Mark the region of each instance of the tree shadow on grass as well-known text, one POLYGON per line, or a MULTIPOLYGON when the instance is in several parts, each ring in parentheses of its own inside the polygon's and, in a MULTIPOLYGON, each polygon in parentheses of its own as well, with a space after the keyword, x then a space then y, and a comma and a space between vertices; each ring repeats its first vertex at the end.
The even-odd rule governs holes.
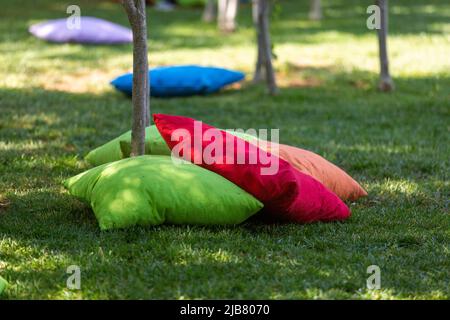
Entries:
MULTIPOLYGON (((223 128, 280 128, 281 142, 295 145, 312 147, 332 160, 337 160, 335 152, 328 154, 322 150, 324 140, 331 143, 330 147, 364 145, 369 149, 371 144, 391 144, 393 149, 410 144, 406 136, 421 133, 440 149, 446 140, 438 126, 426 127, 427 122, 440 123, 446 115, 448 102, 442 88, 450 85, 450 78, 445 76, 410 78, 396 78, 397 91, 390 94, 378 93, 375 86, 379 75, 355 70, 349 73, 331 68, 299 67, 288 65, 279 77, 286 77, 287 85, 281 88, 279 96, 271 97, 266 94, 263 86, 254 86, 247 84, 240 90, 227 90, 214 95, 167 99, 154 99, 153 112, 175 114, 190 116, 223 128), (318 84, 313 86, 290 86, 289 79, 300 77, 313 80, 318 84)), ((0 121, 0 130, 6 142, 14 144, 3 149, 2 158, 12 160, 19 155, 30 156, 34 154, 54 158, 61 156, 68 157, 77 154, 81 157, 94 147, 98 146, 128 130, 131 122, 131 100, 115 92, 110 92, 94 95, 88 93, 77 94, 60 91, 51 91, 34 88, 25 90, 0 88, 3 121, 0 121)), ((422 144, 419 138, 410 148, 411 153, 416 148, 422 148, 422 144)), ((349 148, 347 153, 355 152, 349 148)))
POLYGON ((253 234, 242 228, 228 228, 182 227, 164 226, 152 228, 132 228, 128 230, 91 234, 81 231, 79 237, 48 240, 4 235, 4 239, 14 239, 14 245, 2 257, 12 268, 6 268, 2 274, 15 286, 10 298, 25 297, 42 298, 41 291, 49 298, 59 296, 65 291, 66 269, 69 265, 80 265, 82 272, 82 290, 79 294, 85 298, 124 298, 141 299, 182 298, 286 298, 290 299, 307 298, 364 298, 364 292, 369 298, 372 293, 365 291, 366 267, 375 263, 381 267, 383 274, 383 289, 386 298, 401 297, 435 296, 439 293, 442 298, 448 295, 447 289, 443 283, 430 280, 430 272, 436 268, 442 268, 433 275, 438 279, 445 276, 445 260, 431 262, 425 258, 429 255, 430 243, 422 237, 415 235, 386 236, 375 232, 363 233, 357 228, 347 225, 316 224, 304 226, 259 226, 260 232, 253 234), (16 247, 28 252, 28 258, 37 262, 33 265, 25 261, 16 247), (359 237, 358 241, 353 240, 354 236, 359 237))
POLYGON ((75 158, 129 129, 131 100, 116 94, 93 95, 41 90, 0 89, 2 116, 0 123, 1 142, 13 143, 0 153, 1 191, 11 204, 0 215, 0 232, 3 238, 1 257, 8 264, 2 273, 11 282, 18 281, 10 297, 25 297, 30 289, 37 298, 42 291, 56 296, 63 288, 66 267, 76 262, 88 269, 85 296, 98 294, 104 297, 195 298, 206 297, 283 297, 292 298, 322 296, 364 296, 358 290, 364 287, 367 265, 381 264, 388 296, 449 295, 444 286, 448 261, 444 246, 448 227, 445 180, 448 164, 445 148, 448 138, 444 129, 448 104, 443 89, 449 81, 449 77, 396 78, 398 90, 391 94, 378 93, 375 89, 343 84, 348 80, 371 81, 376 75, 362 72, 344 73, 331 69, 304 69, 294 71, 315 74, 325 81, 317 87, 282 88, 279 97, 267 97, 262 86, 248 87, 232 94, 164 100, 158 99, 153 111, 191 116, 223 128, 282 128, 281 141, 313 150, 344 168, 368 189, 370 197, 352 205, 353 217, 346 223, 268 226, 252 222, 235 228, 167 226, 100 232, 91 210, 63 191, 62 180, 85 169, 85 165, 75 158), (32 263, 42 259, 42 265, 32 263), (37 142, 31 149, 29 142, 37 142), (34 269, 42 272, 30 273, 34 269))

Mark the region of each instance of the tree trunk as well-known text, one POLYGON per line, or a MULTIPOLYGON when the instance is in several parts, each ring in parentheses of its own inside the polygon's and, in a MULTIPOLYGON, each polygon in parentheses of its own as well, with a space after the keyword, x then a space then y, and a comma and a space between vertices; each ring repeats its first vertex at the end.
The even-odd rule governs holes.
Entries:
POLYGON ((234 32, 236 29, 236 19, 239 0, 218 0, 218 26, 221 31, 226 32, 234 32))
POLYGON ((265 64, 263 60, 264 59, 262 49, 262 36, 261 38, 262 33, 258 31, 258 24, 259 4, 259 0, 253 0, 252 3, 252 12, 254 25, 256 30, 257 30, 256 35, 257 33, 257 57, 254 76, 253 79, 253 83, 258 83, 264 80, 265 79, 264 75, 265 73, 264 66, 265 64))
POLYGON ((256 0, 257 2, 256 6, 257 14, 257 31, 258 53, 254 81, 258 81, 261 76, 261 74, 266 81, 270 95, 275 95, 278 91, 276 83, 274 69, 272 63, 272 47, 270 39, 269 22, 269 13, 270 9, 268 0, 256 0))
POLYGON ((216 4, 216 0, 208 0, 205 6, 202 18, 203 21, 207 22, 211 22, 214 20, 215 16, 216 4))
POLYGON ((389 72, 389 63, 387 51, 387 44, 388 22, 388 0, 376 0, 376 5, 378 5, 380 9, 380 29, 377 30, 378 35, 379 47, 380 71, 380 76, 379 89, 382 91, 392 91, 394 88, 394 84, 389 72))
POLYGON ((149 124, 150 114, 149 103, 150 101, 149 96, 150 92, 149 88, 148 67, 147 38, 147 28, 146 19, 145 0, 122 0, 123 5, 127 14, 133 33, 133 76, 132 99, 133 110, 132 115, 132 125, 131 156, 143 155, 145 152, 145 127, 149 124))
POLYGON ((311 0, 311 5, 309 14, 309 18, 312 20, 320 20, 322 19, 322 15, 321 0, 311 0))

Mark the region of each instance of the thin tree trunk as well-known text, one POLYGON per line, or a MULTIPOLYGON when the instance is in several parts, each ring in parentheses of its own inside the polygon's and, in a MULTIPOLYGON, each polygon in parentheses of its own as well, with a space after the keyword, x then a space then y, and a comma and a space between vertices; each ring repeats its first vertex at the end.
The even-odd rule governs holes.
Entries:
POLYGON ((211 22, 214 20, 215 16, 216 4, 216 0, 208 0, 205 6, 202 18, 203 21, 207 22, 211 22))
POLYGON ((229 31, 235 31, 236 27, 236 19, 239 2, 239 0, 228 0, 228 4, 226 14, 226 30, 229 31))
POLYGON ((309 18, 312 20, 321 20, 322 18, 322 11, 321 0, 311 0, 311 5, 309 14, 309 18))
MULTIPOLYGON (((267 83, 268 88, 270 95, 275 95, 278 91, 276 83, 274 69, 272 63, 272 47, 270 39, 269 22, 269 13, 270 9, 268 0, 258 0, 257 28, 258 48, 258 52, 260 55, 261 63, 264 67, 265 73, 264 77, 267 83)), ((258 61, 257 66, 258 68, 258 61)))
POLYGON ((379 89, 383 91, 392 91, 394 88, 394 84, 389 71, 389 62, 387 50, 388 19, 388 0, 377 0, 376 3, 380 9, 380 29, 377 30, 378 35, 379 47, 380 71, 380 76, 379 89))
POLYGON ((257 39, 258 43, 257 44, 257 57, 254 75, 253 80, 254 83, 258 83, 264 80, 265 80, 265 76, 266 72, 264 68, 265 64, 263 56, 261 41, 261 38, 258 34, 257 39))
POLYGON ((123 5, 128 16, 129 21, 132 28, 133 36, 133 77, 132 100, 133 107, 132 118, 132 127, 131 156, 143 155, 145 152, 145 127, 150 118, 149 101, 148 57, 147 54, 147 30, 146 19, 145 0, 122 0, 123 5))
MULTIPOLYGON (((145 112, 145 127, 149 126, 150 124, 150 90, 151 92, 150 85, 150 75, 148 71, 148 60, 147 63, 147 70, 146 85, 146 89, 145 89, 147 93, 146 96, 146 105, 144 110, 145 112)), ((144 134, 144 141, 145 139, 145 132, 144 134)), ((148 55, 147 53, 146 51, 146 55, 148 55)))
POLYGON ((219 0, 218 4, 218 26, 221 31, 226 32, 232 32, 236 30, 236 19, 239 0, 219 0))
POLYGON ((261 38, 262 33, 258 31, 258 20, 259 4, 259 0, 253 0, 252 3, 252 10, 253 20, 255 28, 257 31, 257 56, 254 75, 253 80, 254 83, 258 83, 264 80, 264 76, 265 72, 264 67, 265 64, 263 60, 264 59, 262 49, 262 36, 261 38))
POLYGON ((221 29, 224 28, 225 24, 225 19, 227 6, 228 4, 228 0, 218 0, 218 12, 217 21, 219 29, 219 30, 223 30, 221 29))

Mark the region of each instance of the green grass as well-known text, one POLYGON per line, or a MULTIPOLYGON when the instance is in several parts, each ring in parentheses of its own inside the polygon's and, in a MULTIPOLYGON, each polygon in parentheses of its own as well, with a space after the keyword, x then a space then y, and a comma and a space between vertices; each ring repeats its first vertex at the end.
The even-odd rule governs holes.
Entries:
MULTIPOLYGON (((372 1, 329 0, 325 2, 325 18, 321 23, 307 20, 308 1, 286 0, 281 13, 272 25, 281 95, 274 97, 266 96, 264 87, 245 84, 241 90, 229 90, 213 96, 175 99, 152 99, 152 111, 191 116, 224 128, 280 128, 280 142, 303 147, 319 153, 345 169, 367 189, 370 197, 350 204, 354 216, 345 223, 298 225, 263 225, 252 222, 234 228, 216 227, 167 226, 100 232, 91 210, 68 195, 60 182, 88 168, 82 158, 87 152, 130 128, 131 101, 110 88, 109 80, 132 67, 131 45, 107 47, 47 44, 27 35, 27 27, 37 21, 64 16, 67 5, 78 3, 84 15, 92 15, 127 24, 126 16, 117 4, 98 1, 39 1, 39 7, 27 0, 2 1, 0 25, 0 275, 11 283, 3 299, 39 298, 84 299, 99 298, 276 298, 450 299, 449 135, 450 103, 450 6, 446 0, 392 0, 389 46, 397 92, 385 95, 376 91, 378 63, 375 33, 365 28, 365 9, 372 1), (82 289, 74 292, 66 288, 66 267, 74 264, 82 268, 82 289), (366 290, 366 268, 373 263, 381 267, 381 290, 366 290)), ((185 9, 170 13, 158 13, 149 9, 150 65, 178 63, 214 64, 244 70, 251 76, 255 55, 254 35, 248 7, 244 7, 239 19, 240 31, 230 36, 221 35, 214 26, 201 23, 199 10, 185 9)))

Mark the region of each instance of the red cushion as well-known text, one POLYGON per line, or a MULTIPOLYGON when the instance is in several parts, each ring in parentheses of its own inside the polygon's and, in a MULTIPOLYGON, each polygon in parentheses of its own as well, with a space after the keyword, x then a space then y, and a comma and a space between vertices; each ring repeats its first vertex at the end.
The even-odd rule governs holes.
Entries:
POLYGON ((251 194, 265 204, 265 213, 278 220, 292 221, 301 223, 319 221, 343 220, 350 216, 350 211, 344 203, 333 193, 327 189, 319 182, 313 178, 295 169, 287 162, 251 144, 224 131, 197 121, 196 133, 200 138, 194 142, 194 124, 196 120, 185 117, 160 114, 154 114, 154 121, 159 131, 171 150, 181 157, 223 176, 251 194), (221 146, 217 154, 211 153, 223 161, 214 163, 203 157, 203 151, 214 139, 204 138, 204 133, 210 129, 214 129, 214 134, 222 137, 217 141, 221 146), (262 170, 272 166, 278 160, 278 170, 272 175, 261 174, 262 170), (178 129, 184 129, 181 135, 172 141, 172 133, 178 129), (238 155, 246 159, 245 164, 238 164, 238 155), (268 158, 272 160, 271 164, 265 164, 264 159, 268 158), (250 164, 248 159, 257 159, 256 163, 250 164), (226 152, 233 149, 235 152, 226 152), (240 147, 238 152, 238 142, 240 147))

